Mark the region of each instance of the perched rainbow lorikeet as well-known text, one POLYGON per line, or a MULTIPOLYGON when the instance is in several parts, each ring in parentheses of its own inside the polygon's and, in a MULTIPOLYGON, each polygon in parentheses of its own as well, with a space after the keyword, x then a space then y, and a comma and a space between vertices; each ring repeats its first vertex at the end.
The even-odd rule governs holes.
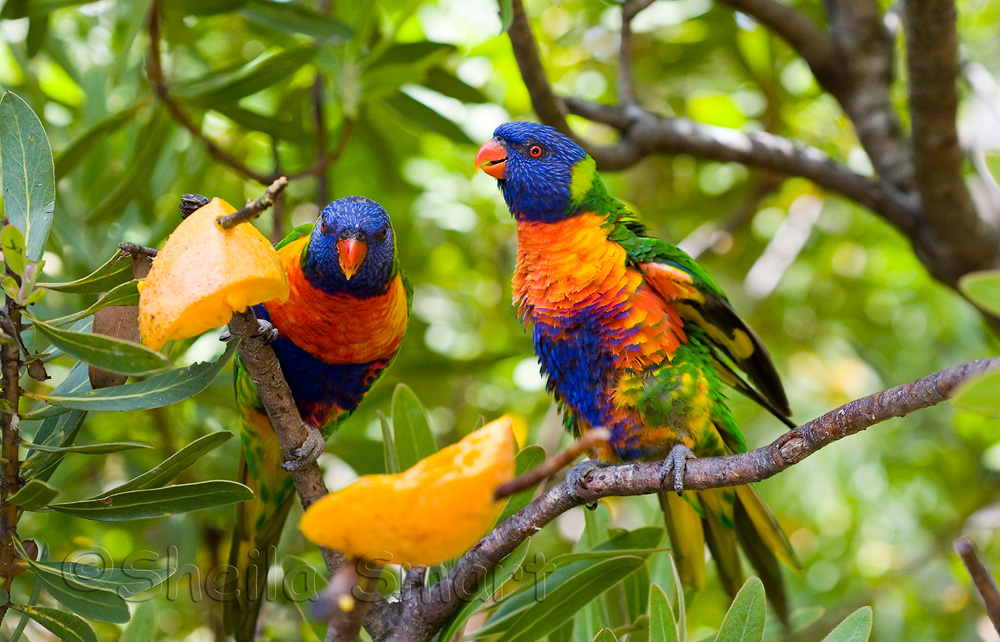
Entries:
MULTIPOLYGON (((258 318, 271 323, 278 337, 271 343, 304 422, 322 435, 319 452, 336 427, 357 408, 366 393, 395 357, 407 324, 412 291, 398 264, 392 227, 387 213, 380 205, 364 197, 349 197, 332 202, 323 209, 316 223, 298 227, 276 247, 289 279, 290 295, 285 303, 275 300, 253 308, 258 318)), ((295 498, 292 478, 283 468, 283 454, 249 374, 239 363, 235 376, 236 399, 241 412, 240 432, 243 445, 239 480, 255 491, 255 499, 237 505, 236 522, 229 563, 237 569, 238 599, 225 602, 224 619, 226 629, 240 642, 254 640, 257 617, 265 588, 267 571, 288 512, 295 498)))
MULTIPOLYGON (((593 160, 580 146, 553 128, 523 121, 500 125, 475 158, 475 167, 494 177, 516 222, 518 251, 512 290, 519 318, 532 329, 533 343, 549 388, 562 409, 568 428, 577 434, 599 426, 609 430, 612 438, 590 454, 600 463, 665 460, 664 472, 673 471, 676 492, 659 493, 681 578, 688 588, 701 589, 706 582, 704 547, 708 544, 727 592, 735 595, 742 583, 737 540, 760 575, 780 615, 788 615, 778 559, 798 569, 791 545, 753 486, 693 491, 681 495, 685 458, 746 451, 746 444, 728 407, 723 384, 728 384, 756 401, 788 425, 790 410, 778 375, 760 339, 733 310, 717 284, 694 260, 675 246, 649 236, 633 214, 607 192, 593 160)), ((571 487, 585 476, 586 465, 570 475, 571 487)))

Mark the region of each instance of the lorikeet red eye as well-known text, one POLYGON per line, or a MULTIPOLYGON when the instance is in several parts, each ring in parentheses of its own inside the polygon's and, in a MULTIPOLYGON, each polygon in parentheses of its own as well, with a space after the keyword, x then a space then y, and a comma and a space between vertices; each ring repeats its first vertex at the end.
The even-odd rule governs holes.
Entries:
POLYGON ((542 155, 543 149, 538 145, 532 145, 529 149, 529 155, 534 158, 538 158, 542 155))

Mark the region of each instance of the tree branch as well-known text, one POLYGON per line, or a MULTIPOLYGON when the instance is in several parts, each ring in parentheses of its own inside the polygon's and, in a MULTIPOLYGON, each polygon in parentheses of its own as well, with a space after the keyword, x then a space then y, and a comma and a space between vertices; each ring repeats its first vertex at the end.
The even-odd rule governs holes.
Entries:
POLYGON ((766 132, 747 134, 736 130, 701 124, 685 119, 660 117, 641 109, 597 104, 569 97, 565 102, 571 113, 612 126, 623 133, 623 138, 615 146, 588 150, 602 169, 617 169, 632 162, 633 157, 643 157, 652 153, 688 154, 701 158, 723 161, 733 161, 790 176, 799 176, 810 179, 818 185, 847 197, 874 211, 905 232, 911 235, 919 223, 919 213, 912 199, 885 182, 859 175, 836 163, 821 151, 766 132))
POLYGON ((909 0, 905 3, 904 22, 907 38, 907 61, 910 77, 910 110, 913 133, 914 166, 918 189, 923 203, 925 230, 918 249, 930 254, 930 260, 924 261, 935 276, 944 282, 953 285, 965 273, 997 266, 1000 243, 997 230, 979 216, 964 181, 962 169, 964 156, 958 140, 956 122, 958 99, 956 83, 959 73, 957 28, 956 23, 957 11, 953 0, 909 0))
MULTIPOLYGON (((662 462, 644 462, 592 470, 586 479, 586 487, 579 489, 577 499, 571 495, 565 482, 552 487, 490 533, 468 551, 442 581, 446 588, 436 585, 420 590, 391 606, 397 624, 387 635, 374 637, 377 641, 390 640, 394 642, 429 640, 465 600, 472 599, 486 573, 524 541, 558 516, 576 505, 593 502, 603 497, 648 494, 670 489, 671 479, 662 484, 662 462)), ((747 452, 721 457, 695 459, 688 462, 684 478, 685 489, 703 489, 741 485, 766 479, 794 465, 829 444, 891 418, 900 417, 948 399, 958 386, 973 376, 1000 368, 1000 357, 973 361, 951 367, 909 383, 853 401, 786 433, 769 445, 747 452)))
POLYGON ((995 580, 984 565, 977 552, 975 547, 970 539, 963 537, 954 542, 955 550, 960 556, 976 588, 983 600, 989 617, 996 631, 1000 634, 1000 591, 995 580))
POLYGON ((537 44, 533 34, 521 0, 511 0, 512 20, 508 33, 521 76, 529 93, 534 110, 542 122, 573 138, 578 139, 566 121, 566 110, 560 98, 556 96, 552 89, 542 65, 537 44))
MULTIPOLYGON (((19 311, 8 296, 4 308, 0 313, 9 317, 14 334, 11 342, 4 342, 0 348, 0 379, 4 401, 12 407, 10 411, 0 413, 0 582, 10 595, 12 581, 18 572, 14 543, 20 513, 16 505, 8 503, 8 499, 21 488, 19 446, 20 442, 18 409, 20 394, 19 382, 21 362, 19 346, 21 325, 19 311)), ((9 607, 6 600, 0 606, 0 626, 9 607)))

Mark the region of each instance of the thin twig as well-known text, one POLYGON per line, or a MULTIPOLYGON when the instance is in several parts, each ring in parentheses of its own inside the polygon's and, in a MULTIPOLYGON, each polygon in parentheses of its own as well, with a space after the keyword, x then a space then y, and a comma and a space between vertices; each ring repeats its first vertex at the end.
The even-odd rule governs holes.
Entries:
POLYGON ((503 499, 540 483, 571 463, 599 443, 606 442, 612 434, 607 430, 602 428, 588 431, 581 436, 574 444, 545 461, 537 467, 526 473, 498 487, 494 493, 494 500, 503 499))
POLYGON ((161 9, 159 0, 153 0, 149 10, 148 29, 150 36, 150 45, 148 63, 148 76, 155 93, 176 121, 187 130, 204 145, 210 155, 248 178, 265 185, 272 181, 272 177, 259 173, 224 150, 203 132, 201 128, 187 115, 170 92, 164 76, 160 51, 161 43, 161 9))
POLYGON ((252 221, 274 204, 276 197, 288 186, 288 179, 282 175, 270 184, 263 195, 256 200, 250 201, 241 209, 229 214, 216 217, 216 224, 225 229, 230 229, 241 223, 252 221))
POLYGON ((118 245, 119 249, 125 254, 136 256, 144 256, 153 257, 157 256, 159 250, 149 247, 127 242, 123 242, 118 245))
POLYGON ((999 635, 1000 633, 1000 589, 993 577, 986 568, 980 558, 972 541, 966 537, 962 537, 954 542, 955 550, 960 556, 976 588, 983 600, 989 617, 999 635))
MULTIPOLYGON (((372 637, 379 642, 383 640, 422 642, 430 639, 463 602, 475 594, 480 581, 497 563, 545 525, 574 506, 595 501, 603 497, 648 494, 668 489, 671 483, 670 475, 664 481, 661 462, 644 462, 594 469, 585 479, 585 486, 571 494, 565 482, 555 485, 495 529, 466 553, 443 580, 443 587, 433 586, 390 606, 397 625, 383 635, 372 637)), ((685 471, 684 484, 685 489, 702 489, 741 485, 766 479, 796 464, 827 445, 894 417, 900 417, 948 399, 959 385, 977 375, 1000 368, 1000 357, 973 361, 951 367, 906 384, 853 401, 786 433, 769 445, 747 452, 727 456, 689 460, 685 471)))
POLYGON ((619 99, 624 104, 634 104, 638 102, 634 86, 632 74, 633 52, 633 36, 631 28, 632 21, 637 14, 652 4, 653 0, 625 0, 622 5, 622 22, 620 38, 619 55, 618 88, 619 99))

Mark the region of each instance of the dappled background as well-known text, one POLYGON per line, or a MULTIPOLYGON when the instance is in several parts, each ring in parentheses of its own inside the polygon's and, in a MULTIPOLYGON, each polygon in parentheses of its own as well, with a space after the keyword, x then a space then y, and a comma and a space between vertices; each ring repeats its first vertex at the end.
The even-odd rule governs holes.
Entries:
MULTIPOLYGON (((393 386, 405 381, 428 407, 439 445, 458 439, 484 418, 510 413, 521 419, 528 439, 552 452, 567 440, 539 377, 530 342, 509 305, 515 231, 492 178, 471 173, 475 150, 503 120, 534 119, 528 97, 492 0, 281 3, 268 0, 172 0, 163 4, 154 32, 163 68, 150 71, 150 0, 102 2, 6 0, 0 15, 0 89, 15 89, 42 118, 56 156, 57 206, 45 267, 46 281, 64 281, 87 274, 110 257, 121 240, 158 247, 180 219, 177 204, 183 192, 217 196, 236 204, 263 192, 259 179, 285 173, 293 179, 282 203, 256 223, 273 240, 314 217, 328 200, 360 193, 381 203, 393 218, 401 262, 415 287, 412 320, 397 361, 334 438, 322 460, 330 487, 340 488, 358 474, 383 471, 378 411, 388 412, 393 386)), ((849 400, 996 350, 979 314, 956 293, 930 278, 905 237, 857 205, 805 181, 685 156, 653 156, 624 172, 603 174, 611 192, 629 203, 655 233, 695 253, 771 349, 800 424, 849 400)), ((792 540, 805 569, 801 576, 787 575, 793 605, 830 626, 864 603, 875 607, 874 640, 996 640, 951 545, 962 532, 974 536, 991 568, 1000 568, 1000 506, 995 505, 1000 457, 1000 421, 942 406, 886 423, 824 450, 759 487, 792 540)), ((872 170, 847 121, 788 45, 742 15, 704 0, 660 0, 634 20, 636 89, 648 108, 708 124, 785 135, 817 147, 861 174, 872 170)), ((229 370, 206 391, 181 404, 147 412, 89 414, 79 442, 144 441, 154 449, 101 456, 70 455, 53 482, 86 497, 128 479, 199 436, 236 427, 229 370)), ((200 567, 201 577, 225 559, 232 507, 124 525, 102 524, 49 513, 22 520, 20 533, 49 542, 51 558, 100 553, 118 563, 140 551, 200 567)), ((558 6, 538 0, 525 3, 550 80, 560 92, 595 101, 615 101, 620 10, 608 3, 565 0, 558 6)), ((998 69, 998 1, 960 2, 962 54, 982 82, 967 85, 963 125, 971 145, 997 129, 988 94, 974 94, 998 69)), ((155 597, 158 640, 210 640, 218 631, 218 604, 182 584, 155 597)), ((651 498, 603 499, 590 527, 655 525, 660 518, 651 498)), ((570 549, 585 527, 585 510, 572 510, 535 537, 531 549, 550 556, 570 549)), ((729 602, 715 582, 690 608, 691 639, 699 640, 716 628, 729 602)), ((732 401, 751 447, 766 444, 781 434, 782 425, 741 398, 732 401)), ((239 444, 234 439, 186 472, 187 481, 235 477, 239 444)), ((302 618, 282 597, 263 611, 268 633, 280 640, 301 639, 302 618)), ((215 332, 168 348, 176 364, 211 359, 223 351, 215 332)), ((298 534, 291 519, 281 549, 321 567, 318 552, 298 534)), ((65 315, 92 301, 51 292, 41 316, 65 315)), ((578 640, 613 616, 591 607, 576 621, 578 640)), ((612 143, 612 131, 571 119, 588 139, 612 143)), ((669 564, 661 553, 651 579, 669 587, 669 564)), ((101 639, 117 640, 119 626, 95 622, 101 639)), ((804 1, 800 9, 823 22, 820 3, 804 1)), ((69 369, 48 366, 56 383, 69 369)))

